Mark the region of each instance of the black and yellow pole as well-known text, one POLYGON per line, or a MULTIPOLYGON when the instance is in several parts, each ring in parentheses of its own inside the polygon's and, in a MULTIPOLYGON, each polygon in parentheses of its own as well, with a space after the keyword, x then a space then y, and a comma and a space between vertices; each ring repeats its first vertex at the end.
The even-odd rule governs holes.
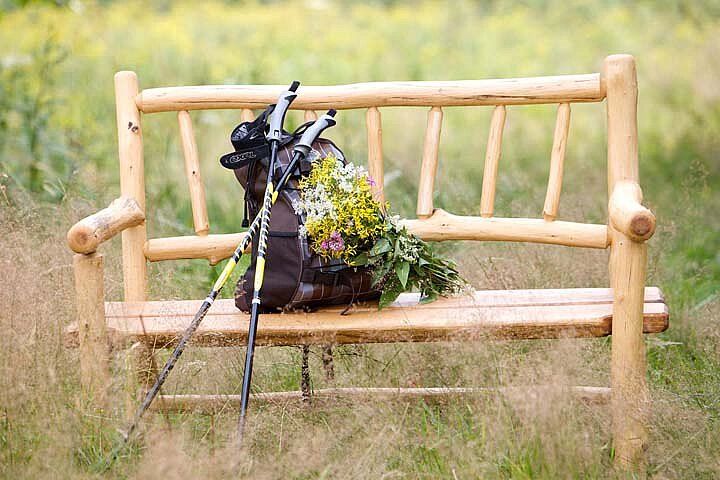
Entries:
POLYGON ((337 110, 331 109, 317 120, 305 131, 300 140, 293 148, 293 158, 278 184, 278 189, 274 190, 272 184, 272 174, 273 158, 276 158, 276 148, 277 142, 271 146, 271 156, 270 167, 263 208, 253 223, 254 226, 258 218, 262 217, 261 223, 255 274, 254 285, 245 364, 241 396, 240 414, 238 424, 238 435, 241 442, 243 436, 251 383, 255 342, 261 301, 260 293, 262 288, 267 244, 268 229, 271 211, 270 207, 275 201, 280 190, 285 186, 302 159, 306 157, 310 151, 312 143, 318 138, 322 131, 337 124, 334 118, 337 110))
MULTIPOLYGON (((111 452, 111 459, 115 458, 124 444, 129 440, 136 429, 142 416, 147 410, 160 391, 167 378, 182 354, 187 344, 197 329, 237 265, 240 258, 260 230, 264 207, 254 220, 240 243, 235 250, 190 324, 187 328, 137 411, 131 424, 123 434, 124 441, 111 452)), ((330 110, 307 129, 293 151, 293 158, 277 185, 278 192, 283 189, 301 161, 310 151, 310 146, 322 131, 336 124, 334 118, 335 110, 330 110)), ((272 204, 278 198, 275 194, 272 199, 272 204)))
POLYGON ((291 103, 297 96, 296 91, 300 82, 294 81, 287 91, 280 94, 271 118, 269 131, 266 137, 271 147, 267 178, 267 182, 263 200, 258 244, 251 311, 241 396, 241 408, 238 423, 238 437, 241 442, 244 430, 245 418, 249 394, 254 353, 254 348, 260 304, 260 292, 263 284, 267 244, 271 207, 278 194, 274 187, 273 179, 283 128, 284 118, 291 103))
MULTIPOLYGON (((281 94, 271 118, 270 129, 267 138, 271 147, 271 155, 268 169, 267 184, 263 204, 263 209, 260 215, 262 217, 259 235, 251 311, 241 397, 240 413, 238 423, 238 439, 242 442, 250 391, 255 344, 261 300, 261 291, 263 283, 269 224, 271 213, 271 207, 278 194, 273 185, 273 175, 284 117, 288 107, 295 97, 296 83, 295 81, 288 91, 281 94)), ((336 111, 331 110, 307 129, 293 150, 293 160, 285 172, 279 184, 284 184, 292 174, 299 160, 307 155, 310 151, 312 142, 318 137, 321 131, 335 124, 334 116, 336 111)))

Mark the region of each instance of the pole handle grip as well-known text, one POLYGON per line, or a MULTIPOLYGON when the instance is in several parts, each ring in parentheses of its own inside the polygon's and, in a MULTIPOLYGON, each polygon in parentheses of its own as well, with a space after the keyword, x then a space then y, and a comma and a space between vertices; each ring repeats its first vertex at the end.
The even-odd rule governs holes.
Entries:
POLYGON ((270 124, 270 129, 266 137, 269 142, 275 141, 279 142, 281 140, 282 132, 285 116, 290 105, 294 101, 297 96, 296 91, 300 84, 300 81, 293 81, 288 90, 282 92, 278 98, 276 105, 272 113, 270 124))
POLYGON ((307 156, 311 148, 312 143, 318 138, 323 131, 337 124, 337 122, 334 117, 337 113, 335 109, 330 109, 327 113, 323 115, 312 124, 303 134, 301 138, 293 149, 293 154, 300 153, 304 156, 307 156))

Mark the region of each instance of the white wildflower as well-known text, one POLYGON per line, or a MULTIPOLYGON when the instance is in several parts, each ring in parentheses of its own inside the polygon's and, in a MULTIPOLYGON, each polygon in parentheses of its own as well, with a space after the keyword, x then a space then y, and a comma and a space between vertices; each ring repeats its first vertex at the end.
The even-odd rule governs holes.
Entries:
POLYGON ((345 192, 352 192, 354 188, 354 187, 353 183, 349 180, 345 178, 339 181, 339 188, 345 192))
POLYGON ((392 226, 397 227, 399 226, 400 216, 398 215, 392 215, 388 216, 388 221, 392 226))
POLYGON ((291 203, 293 209, 297 215, 301 215, 305 213, 305 210, 303 202, 296 199, 293 199, 291 203))
POLYGON ((415 263, 419 260, 422 247, 421 246, 418 241, 416 241, 411 237, 401 235, 399 238, 399 248, 397 253, 402 259, 407 261, 411 263, 415 263))

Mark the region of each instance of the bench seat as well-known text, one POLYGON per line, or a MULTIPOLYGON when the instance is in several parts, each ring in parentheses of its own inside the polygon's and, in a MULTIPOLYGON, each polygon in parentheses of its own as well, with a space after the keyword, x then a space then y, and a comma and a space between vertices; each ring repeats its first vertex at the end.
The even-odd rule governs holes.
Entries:
MULTIPOLYGON (((393 305, 381 311, 373 304, 355 306, 348 315, 339 315, 344 307, 327 307, 311 313, 302 312, 269 314, 262 315, 257 334, 257 344, 266 346, 400 342, 421 342, 487 338, 498 339, 525 339, 599 337, 610 335, 612 328, 612 291, 608 288, 575 288, 571 289, 503 290, 477 291, 470 295, 441 299, 429 304, 419 304, 418 294, 402 294, 393 305)), ((155 348, 172 348, 192 319, 203 300, 191 301, 105 302, 108 333, 115 343, 141 341, 155 348)), ((249 316, 237 310, 233 300, 223 300, 215 302, 192 339, 193 344, 200 346, 231 346, 246 345, 249 316)), ((668 309, 660 289, 648 286, 645 290, 643 333, 658 333, 668 328, 668 309)), ((78 344, 78 330, 75 322, 66 329, 66 341, 70 346, 78 344)))

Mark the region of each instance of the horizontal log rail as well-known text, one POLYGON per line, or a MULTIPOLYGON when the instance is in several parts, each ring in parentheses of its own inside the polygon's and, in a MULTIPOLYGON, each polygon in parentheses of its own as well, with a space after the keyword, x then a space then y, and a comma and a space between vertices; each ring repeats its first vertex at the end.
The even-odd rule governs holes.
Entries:
POLYGON ((640 187, 637 183, 621 181, 617 183, 614 188, 609 203, 609 215, 610 221, 613 227, 620 232, 623 233, 635 241, 642 242, 651 238, 655 231, 656 221, 654 214, 648 209, 641 204, 642 200, 642 192, 640 187))
POLYGON ((212 266, 231 256, 245 236, 245 233, 235 233, 233 234, 211 234, 203 236, 185 236, 151 239, 146 242, 144 249, 146 259, 151 262, 182 259, 207 259, 212 266))
MULTIPOLYGON (((574 75, 505 79, 449 81, 377 82, 329 86, 301 86, 298 91, 299 95, 292 105, 292 109, 304 110, 345 109, 397 106, 422 106, 426 107, 535 104, 603 101, 605 94, 599 74, 574 75)), ((143 90, 136 98, 136 106, 144 113, 171 111, 209 109, 261 109, 276 101, 278 91, 282 91, 287 86, 267 85, 216 85, 155 88, 143 90)))
POLYGON ((606 225, 569 222, 562 221, 548 222, 542 219, 512 218, 487 218, 472 216, 460 216, 451 214, 441 209, 435 209, 433 215, 426 219, 405 220, 401 222, 414 234, 427 241, 461 240, 526 242, 603 249, 609 247, 608 230, 606 225))
POLYGON ((95 252, 100 244, 126 229, 139 225, 145 221, 145 214, 135 200, 127 197, 121 197, 116 199, 106 208, 79 221, 68 231, 67 240, 69 246, 75 253, 89 254, 95 252))
MULTIPOLYGON (((414 219, 401 221, 412 233, 427 241, 465 240, 488 241, 506 241, 539 243, 603 249, 609 246, 607 225, 577 223, 560 221, 550 222, 540 219, 506 218, 488 218, 453 215, 440 209, 435 209, 433 215, 426 219, 414 219)), ((213 265, 231 256, 244 236, 244 232, 232 234, 213 234, 205 236, 185 236, 160 238, 148 240, 145 245, 145 256, 150 262, 183 259, 208 259, 213 265)))
MULTIPOLYGON (((421 399, 431 401, 445 401, 453 398, 474 395, 501 395, 510 398, 546 398, 554 394, 569 394, 579 400, 590 403, 605 404, 609 402, 611 390, 607 387, 583 386, 557 387, 559 386, 539 386, 489 388, 475 387, 428 387, 424 388, 366 387, 346 387, 319 389, 313 390, 311 397, 314 400, 346 400, 371 398, 375 400, 394 401, 414 400, 421 399)), ((200 413, 215 414, 239 409, 241 395, 218 395, 180 394, 178 395, 163 395, 151 406, 151 410, 178 413, 189 411, 200 413)), ((301 391, 285 391, 283 392, 262 392, 251 394, 253 405, 257 402, 272 404, 282 404, 293 403, 304 404, 305 400, 301 391)))

